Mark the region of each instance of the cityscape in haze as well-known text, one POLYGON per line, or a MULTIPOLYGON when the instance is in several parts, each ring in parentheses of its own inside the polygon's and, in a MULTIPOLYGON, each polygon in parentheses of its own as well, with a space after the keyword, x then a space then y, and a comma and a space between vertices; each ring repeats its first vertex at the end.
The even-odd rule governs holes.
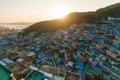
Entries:
POLYGON ((0 80, 120 80, 120 0, 0 0, 0 80))

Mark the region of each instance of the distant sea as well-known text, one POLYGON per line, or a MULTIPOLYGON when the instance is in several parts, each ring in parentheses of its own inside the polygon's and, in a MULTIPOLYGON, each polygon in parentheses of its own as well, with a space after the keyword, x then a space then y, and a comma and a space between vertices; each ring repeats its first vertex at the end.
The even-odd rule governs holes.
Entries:
POLYGON ((23 29, 28 27, 33 24, 4 24, 0 23, 0 27, 1 26, 12 29, 12 28, 17 29, 23 29))

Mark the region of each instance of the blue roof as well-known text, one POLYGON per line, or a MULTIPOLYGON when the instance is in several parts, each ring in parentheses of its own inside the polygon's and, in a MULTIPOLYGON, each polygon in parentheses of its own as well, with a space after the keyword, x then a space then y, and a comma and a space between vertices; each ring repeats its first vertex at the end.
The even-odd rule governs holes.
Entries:
POLYGON ((99 71, 100 69, 100 71, 104 69, 99 65, 98 64, 93 67, 96 67, 99 71))
POLYGON ((116 42, 115 44, 115 48, 120 49, 120 42, 116 42))
POLYGON ((5 45, 6 43, 5 39, 4 41, 0 42, 0 45, 5 45))
POLYGON ((113 32, 113 30, 111 29, 106 31, 108 32, 106 33, 112 34, 113 32))
POLYGON ((36 63, 38 63, 45 58, 46 58, 45 54, 43 53, 41 53, 36 59, 36 63))
POLYGON ((104 26, 103 28, 104 30, 108 30, 108 26, 104 26))
POLYGON ((117 31, 118 35, 120 35, 120 30, 117 31))
POLYGON ((85 65, 82 61, 78 60, 76 63, 78 69, 85 70, 85 65))
POLYGON ((97 33, 97 30, 93 29, 95 30, 90 31, 93 33, 97 33))
POLYGON ((48 58, 53 59, 55 57, 52 55, 48 58))
POLYGON ((36 58, 40 59, 44 59, 46 57, 44 53, 42 53, 36 58))
POLYGON ((95 39, 95 42, 98 44, 100 44, 105 40, 101 38, 97 39, 95 39))
POLYGON ((101 53, 100 51, 96 49, 92 49, 91 51, 90 49, 90 52, 95 54, 98 55, 101 53))
POLYGON ((57 63, 61 62, 62 60, 59 56, 57 59, 57 63))
POLYGON ((39 59, 35 59, 36 63, 38 63, 42 60, 39 59))

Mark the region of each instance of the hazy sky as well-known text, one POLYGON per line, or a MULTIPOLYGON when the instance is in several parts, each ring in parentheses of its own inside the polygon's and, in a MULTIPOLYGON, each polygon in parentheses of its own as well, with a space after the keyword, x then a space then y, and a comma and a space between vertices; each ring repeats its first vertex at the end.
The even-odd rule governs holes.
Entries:
POLYGON ((113 4, 120 2, 120 0, 0 0, 0 22, 25 22, 34 21, 32 22, 38 21, 52 19, 57 18, 54 16, 58 13, 59 14, 57 9, 59 9, 59 7, 65 8, 60 12, 67 11, 66 13, 73 12, 79 12, 90 11, 94 11, 100 8, 113 4))

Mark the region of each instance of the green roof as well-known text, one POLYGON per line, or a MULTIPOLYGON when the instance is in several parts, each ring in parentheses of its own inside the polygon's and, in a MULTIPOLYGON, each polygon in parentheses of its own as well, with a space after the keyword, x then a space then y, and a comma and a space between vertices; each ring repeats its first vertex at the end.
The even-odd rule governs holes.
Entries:
POLYGON ((90 66, 88 66, 87 71, 87 73, 91 74, 93 72, 93 68, 90 66))
POLYGON ((88 66, 87 71, 87 73, 92 74, 93 73, 98 76, 100 73, 101 72, 95 69, 90 66, 88 66))
POLYGON ((0 80, 12 80, 12 77, 10 75, 13 73, 11 72, 3 66, 1 64, 0 66, 0 80))
POLYGON ((110 77, 110 75, 106 73, 103 73, 104 80, 105 79, 109 79, 110 77))

